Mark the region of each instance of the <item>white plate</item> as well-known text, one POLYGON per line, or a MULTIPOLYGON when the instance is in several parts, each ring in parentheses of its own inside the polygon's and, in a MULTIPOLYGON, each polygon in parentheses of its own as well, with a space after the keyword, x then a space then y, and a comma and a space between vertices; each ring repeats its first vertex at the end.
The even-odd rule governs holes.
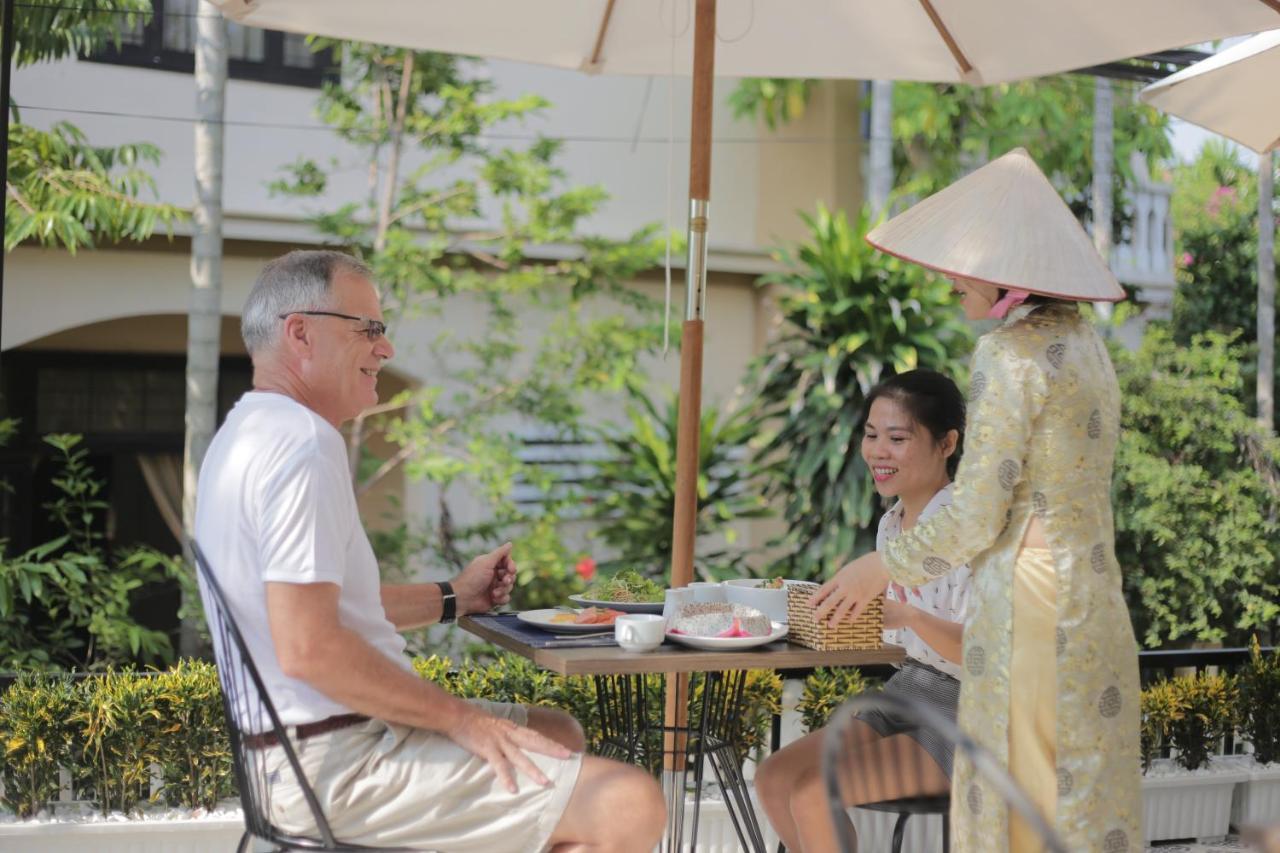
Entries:
POLYGON ((580 624, 561 622, 553 622, 552 617, 570 612, 562 609, 549 608, 526 611, 517 613, 517 619, 522 622, 553 633, 564 634, 576 634, 611 631, 613 627, 612 623, 580 624))
POLYGON ((584 607, 592 606, 617 610, 628 613, 645 613, 662 614, 665 602, 611 602, 589 599, 580 594, 575 594, 568 597, 573 602, 584 607))
POLYGON ((760 637, 733 637, 729 638, 711 637, 702 637, 685 634, 668 632, 665 637, 672 641, 695 648, 715 651, 738 650, 762 646, 785 638, 788 631, 787 625, 774 620, 771 624, 772 630, 768 636, 760 637))

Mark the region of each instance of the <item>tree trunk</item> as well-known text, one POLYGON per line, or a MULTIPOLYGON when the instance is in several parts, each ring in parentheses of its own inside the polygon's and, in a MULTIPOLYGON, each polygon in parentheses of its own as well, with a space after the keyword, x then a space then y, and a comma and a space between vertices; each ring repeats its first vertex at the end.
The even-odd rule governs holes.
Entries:
MULTIPOLYGON (((1110 266, 1112 242, 1114 150, 1113 109, 1113 94, 1111 80, 1096 76, 1093 136, 1093 171, 1091 204, 1094 245, 1105 264, 1110 266)), ((1101 302, 1095 306, 1102 319, 1111 319, 1112 303, 1101 302)))
POLYGON ((1276 278, 1274 249, 1276 226, 1274 212, 1274 152, 1267 152, 1259 158, 1258 275, 1258 300, 1257 313, 1258 359, 1256 395, 1259 422, 1270 432, 1274 431, 1274 379, 1276 278))
POLYGON ((893 80, 876 80, 871 82, 870 140, 867 197, 873 217, 877 217, 886 212, 894 181, 892 154, 892 114, 893 80))
MULTIPOLYGON (((195 191, 191 268, 192 296, 188 325, 183 491, 184 554, 191 566, 189 542, 194 533, 196 486, 198 472, 216 427, 218 367, 220 349, 222 240, 223 125, 227 71, 227 39, 225 22, 217 8, 202 0, 196 19, 195 61, 196 120, 194 137, 195 191)), ((187 655, 197 652, 197 628, 189 619, 182 623, 180 653, 187 655)))
POLYGON ((390 224, 393 205, 397 190, 398 172, 408 107, 412 94, 412 80, 414 71, 415 55, 412 51, 406 51, 402 67, 399 91, 394 113, 388 109, 387 117, 391 122, 390 145, 386 173, 383 177, 382 192, 379 205, 374 244, 375 251, 380 251, 385 248, 386 237, 390 224))

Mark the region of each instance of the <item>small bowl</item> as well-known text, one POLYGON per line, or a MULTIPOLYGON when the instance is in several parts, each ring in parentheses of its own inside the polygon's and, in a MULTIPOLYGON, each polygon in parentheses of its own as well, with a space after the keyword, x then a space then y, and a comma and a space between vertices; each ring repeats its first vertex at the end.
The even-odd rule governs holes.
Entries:
POLYGON ((787 609, 787 591, 785 587, 774 589, 765 589, 760 586, 764 581, 758 578, 724 580, 723 585, 728 603, 739 603, 754 607, 764 613, 771 620, 784 623, 788 622, 787 609))

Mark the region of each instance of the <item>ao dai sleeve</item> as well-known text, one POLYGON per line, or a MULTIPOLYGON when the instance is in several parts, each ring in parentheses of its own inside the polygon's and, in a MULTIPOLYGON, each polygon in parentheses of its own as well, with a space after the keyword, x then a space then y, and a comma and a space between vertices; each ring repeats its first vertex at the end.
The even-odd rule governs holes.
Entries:
POLYGON ((974 353, 964 452, 956 477, 952 503, 885 544, 881 556, 891 579, 905 586, 923 585, 969 562, 992 546, 1006 525, 1015 487, 1022 478, 1033 425, 1044 404, 1046 385, 1042 368, 1033 357, 1019 353, 1017 330, 1006 327, 981 338, 974 353))

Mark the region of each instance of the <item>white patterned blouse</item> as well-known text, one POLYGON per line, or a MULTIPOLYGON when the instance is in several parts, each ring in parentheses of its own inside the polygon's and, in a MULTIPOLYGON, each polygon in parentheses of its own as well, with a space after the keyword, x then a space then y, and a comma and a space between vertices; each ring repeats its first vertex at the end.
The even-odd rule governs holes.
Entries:
MULTIPOLYGON (((905 589, 905 603, 943 619, 964 624, 970 592, 971 570, 966 564, 923 586, 905 589)), ((910 629, 895 629, 883 631, 884 642, 902 646, 908 656, 958 679, 962 677, 961 667, 942 656, 910 629)), ((883 551, 885 544, 900 535, 903 512, 903 504, 899 501, 882 516, 878 526, 876 547, 878 551, 883 551)), ((924 509, 919 520, 923 520, 952 502, 952 486, 949 484, 936 493, 924 509)), ((897 585, 891 583, 885 595, 889 600, 904 601, 897 585)))

